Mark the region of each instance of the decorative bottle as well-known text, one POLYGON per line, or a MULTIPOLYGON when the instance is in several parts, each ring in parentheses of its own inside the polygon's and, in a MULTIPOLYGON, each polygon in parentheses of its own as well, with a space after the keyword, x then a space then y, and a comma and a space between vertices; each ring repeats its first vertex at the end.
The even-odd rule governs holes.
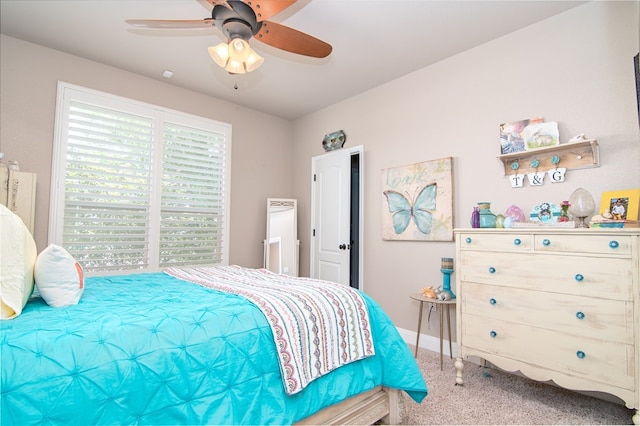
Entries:
POLYGON ((479 228, 495 228, 496 224, 496 217, 490 210, 490 202, 478 202, 479 212, 479 228))
POLYGON ((451 277, 450 277, 453 272, 453 258, 441 258, 441 271, 443 274, 443 284, 441 294, 444 293, 448 294, 439 300, 446 300, 455 299, 456 297, 455 293, 451 289, 450 285, 451 277))
POLYGON ((472 228, 479 228, 480 226, 480 215, 478 207, 474 207, 473 210, 471 218, 471 224, 472 228))

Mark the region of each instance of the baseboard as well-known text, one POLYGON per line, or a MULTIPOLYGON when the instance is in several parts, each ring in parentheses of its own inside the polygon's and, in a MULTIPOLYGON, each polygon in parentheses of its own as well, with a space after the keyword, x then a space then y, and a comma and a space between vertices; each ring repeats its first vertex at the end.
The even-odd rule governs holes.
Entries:
MULTIPOLYGON (((440 352, 440 342, 438 337, 420 333, 419 347, 425 349, 438 353, 440 352)), ((415 346, 417 334, 416 332, 400 328, 397 328, 398 332, 406 343, 415 346)), ((443 354, 449 356, 449 341, 443 338, 443 354)), ((456 342, 452 342, 452 356, 457 357, 457 346, 456 342)))

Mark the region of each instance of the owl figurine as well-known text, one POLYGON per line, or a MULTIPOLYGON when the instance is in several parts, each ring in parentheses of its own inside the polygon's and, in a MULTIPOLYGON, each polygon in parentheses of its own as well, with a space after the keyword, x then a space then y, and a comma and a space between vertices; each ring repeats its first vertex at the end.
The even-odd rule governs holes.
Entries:
POLYGON ((341 130, 331 133, 325 135, 322 144, 324 150, 328 152, 337 149, 342 148, 346 140, 346 134, 341 130))

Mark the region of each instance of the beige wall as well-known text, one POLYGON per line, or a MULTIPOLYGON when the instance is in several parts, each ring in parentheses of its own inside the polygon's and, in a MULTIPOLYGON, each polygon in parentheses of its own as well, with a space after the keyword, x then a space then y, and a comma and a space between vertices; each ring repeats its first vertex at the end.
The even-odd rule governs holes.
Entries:
POLYGON ((261 267, 263 262, 262 242, 266 233, 266 198, 271 197, 291 197, 291 122, 180 88, 155 80, 2 35, 0 41, 0 151, 5 152, 5 159, 17 160, 23 171, 35 172, 38 176, 36 204, 35 239, 39 250, 45 249, 47 242, 50 181, 56 90, 58 80, 225 122, 232 124, 231 232, 230 263, 253 267, 261 267))
MULTIPOLYGON (((592 2, 421 70, 298 120, 294 124, 294 194, 299 200, 300 217, 299 232, 302 240, 301 269, 303 275, 309 271, 309 241, 311 157, 324 153, 320 141, 325 133, 341 129, 347 133, 346 146, 364 145, 365 179, 365 207, 364 281, 367 290, 391 316, 398 327, 416 331, 418 305, 407 296, 428 284, 441 285, 440 258, 454 256, 454 242, 416 242, 382 241, 381 236, 381 169, 451 156, 454 160, 454 210, 456 227, 468 227, 471 209, 478 201, 491 200, 493 213, 502 213, 513 203, 527 212, 542 201, 557 203, 567 199, 574 189, 582 186, 591 192, 598 204, 602 191, 640 187, 640 141, 632 58, 638 51, 638 2, 592 2), (564 183, 512 189, 499 160, 498 127, 500 123, 542 115, 548 121, 558 121, 563 143, 580 132, 598 140, 601 148, 601 167, 568 172, 564 183)), ((432 326, 427 333, 436 334, 437 327, 432 326)))

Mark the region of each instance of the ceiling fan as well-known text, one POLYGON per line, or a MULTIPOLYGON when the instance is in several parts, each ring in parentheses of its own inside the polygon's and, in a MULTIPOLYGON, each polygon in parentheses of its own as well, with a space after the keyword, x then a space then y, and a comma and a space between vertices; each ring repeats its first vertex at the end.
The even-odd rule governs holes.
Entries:
POLYGON ((248 44, 249 39, 253 38, 276 48, 301 55, 318 58, 324 58, 332 52, 332 46, 312 36, 291 28, 268 20, 273 16, 295 3, 297 0, 249 0, 245 1, 235 0, 206 0, 213 5, 212 17, 200 20, 152 20, 130 19, 125 21, 129 24, 139 27, 168 29, 177 28, 208 28, 214 26, 220 29, 227 39, 227 43, 221 43, 208 49, 210 55, 215 62, 230 73, 238 74, 252 71, 259 67, 264 61, 248 44))

